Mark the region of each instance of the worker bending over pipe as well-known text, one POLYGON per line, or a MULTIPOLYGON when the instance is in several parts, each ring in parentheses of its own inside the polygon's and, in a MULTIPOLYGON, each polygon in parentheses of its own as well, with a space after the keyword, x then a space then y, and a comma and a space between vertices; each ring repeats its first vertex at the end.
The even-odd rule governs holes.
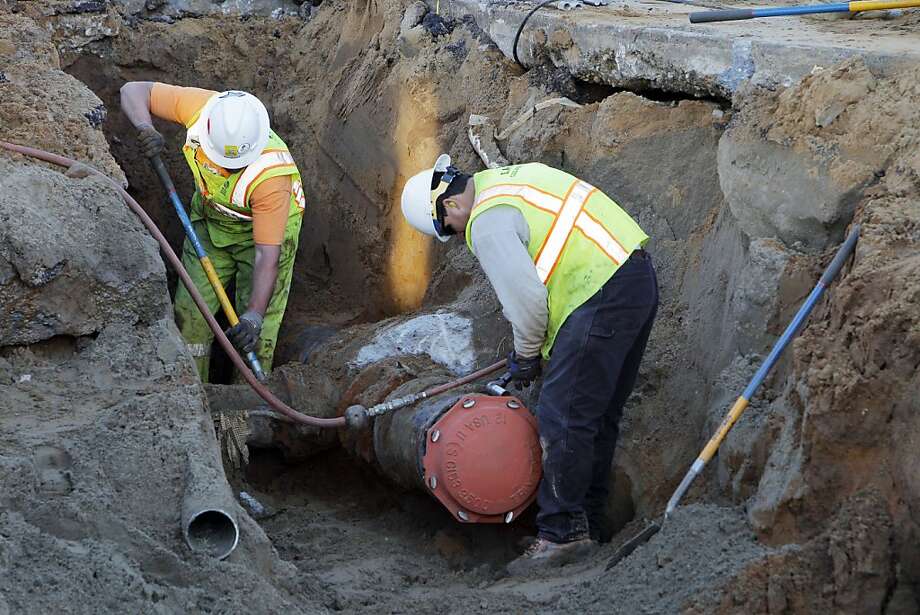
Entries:
POLYGON ((565 172, 536 163, 490 169, 468 176, 452 166, 449 155, 441 155, 434 165, 409 179, 402 192, 402 212, 411 226, 444 242, 454 233, 463 236, 491 282, 514 331, 514 349, 508 360, 512 380, 524 387, 542 374, 541 356, 548 361, 537 412, 540 439, 543 450, 543 475, 538 491, 537 540, 507 568, 511 574, 523 574, 539 568, 560 565, 585 554, 596 541, 609 540, 605 511, 611 467, 623 406, 633 387, 658 306, 657 279, 649 256, 643 249, 649 238, 627 213, 597 188, 565 172))
MULTIPOLYGON (((282 318, 287 304, 305 203, 299 171, 285 143, 271 130, 268 114, 262 102, 251 94, 239 91, 222 92, 150 82, 128 82, 121 87, 121 108, 137 130, 141 151, 150 159, 160 156, 165 140, 153 125, 152 116, 186 126, 186 139, 182 149, 196 185, 189 213, 194 228, 224 287, 235 279, 239 323, 227 330, 227 335, 243 355, 255 351, 264 370, 270 370, 282 318)), ((210 351, 213 334, 186 289, 180 285, 175 298, 175 320, 196 362, 202 381, 208 381, 210 351)), ((183 246, 182 260, 213 314, 221 305, 210 284, 188 237, 183 246)))

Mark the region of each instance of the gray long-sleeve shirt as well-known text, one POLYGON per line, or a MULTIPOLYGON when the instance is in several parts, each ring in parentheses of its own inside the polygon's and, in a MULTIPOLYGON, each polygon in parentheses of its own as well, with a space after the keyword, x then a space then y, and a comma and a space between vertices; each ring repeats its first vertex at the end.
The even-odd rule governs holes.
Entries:
POLYGON ((473 251, 494 289, 502 306, 504 316, 511 322, 514 336, 514 347, 518 356, 531 357, 539 354, 547 333, 548 311, 548 300, 547 289, 540 280, 527 248, 530 239, 529 228, 523 215, 512 206, 496 206, 479 215, 474 221, 471 230, 473 251))

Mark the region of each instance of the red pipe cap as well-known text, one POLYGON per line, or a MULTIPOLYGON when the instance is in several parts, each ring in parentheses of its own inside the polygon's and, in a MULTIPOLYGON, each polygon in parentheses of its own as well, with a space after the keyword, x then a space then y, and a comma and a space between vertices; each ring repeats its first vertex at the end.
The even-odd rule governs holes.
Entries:
POLYGON ((463 397, 427 431, 426 450, 422 460, 427 488, 456 518, 464 522, 481 523, 511 522, 534 500, 541 475, 541 453, 536 420, 517 398, 511 397, 474 396, 463 397))

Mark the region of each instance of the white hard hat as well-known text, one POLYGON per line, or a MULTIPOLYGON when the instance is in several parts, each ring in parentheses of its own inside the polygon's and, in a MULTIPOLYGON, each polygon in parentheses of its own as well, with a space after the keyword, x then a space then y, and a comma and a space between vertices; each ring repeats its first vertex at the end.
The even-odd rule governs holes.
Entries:
POLYGON ((436 237, 443 242, 448 241, 450 235, 441 235, 436 228, 437 221, 435 211, 435 201, 446 188, 443 181, 433 186, 434 173, 445 173, 451 164, 451 157, 446 154, 440 154, 433 168, 421 171, 408 180, 403 189, 401 199, 401 206, 402 212, 408 223, 417 230, 425 234, 436 237))
POLYGON ((207 129, 200 139, 201 145, 209 159, 224 168, 235 169, 244 167, 252 163, 258 158, 269 141, 270 131, 269 117, 266 108, 259 99, 251 94, 240 91, 226 91, 210 98, 202 110, 202 117, 207 123, 207 129))

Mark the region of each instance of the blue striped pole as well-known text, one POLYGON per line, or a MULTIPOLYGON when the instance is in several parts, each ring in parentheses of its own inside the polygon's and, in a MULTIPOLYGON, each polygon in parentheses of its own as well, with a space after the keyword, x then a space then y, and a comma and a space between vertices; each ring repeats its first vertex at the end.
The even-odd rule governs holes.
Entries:
POLYGON ((690 23, 701 23, 751 19, 756 18, 842 12, 859 12, 871 10, 881 10, 920 7, 920 0, 855 0, 850 2, 834 3, 793 7, 786 7, 751 9, 731 9, 691 13, 689 17, 690 23))
MULTIPOLYGON (((169 198, 194 249, 201 265, 221 305, 231 327, 239 323, 238 317, 220 281, 218 276, 195 231, 173 183, 161 159, 158 156, 150 159, 152 165, 168 194, 169 198)), ((246 359, 258 380, 265 381, 266 376, 255 353, 251 351, 246 354, 246 359)))
POLYGON ((788 345, 801 329, 812 310, 827 288, 831 284, 854 249, 859 236, 860 228, 857 224, 838 250, 830 264, 824 272, 818 282, 785 330, 742 394, 735 402, 715 433, 696 459, 671 497, 666 508, 665 519, 672 513, 695 478, 714 455, 727 434, 743 412, 755 393, 788 345))

